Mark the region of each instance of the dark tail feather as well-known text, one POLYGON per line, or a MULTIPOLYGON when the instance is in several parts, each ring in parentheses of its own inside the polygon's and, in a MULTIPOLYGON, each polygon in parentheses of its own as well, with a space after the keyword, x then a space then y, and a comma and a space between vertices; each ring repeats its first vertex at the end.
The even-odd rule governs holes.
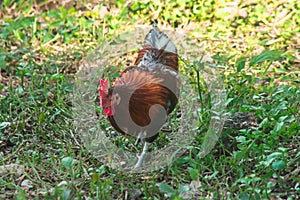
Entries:
POLYGON ((177 71, 178 71, 178 60, 177 49, 174 43, 170 40, 166 34, 160 31, 156 25, 157 24, 152 24, 153 27, 147 35, 146 35, 144 44, 142 49, 138 52, 138 56, 134 64, 135 65, 141 65, 146 66, 150 63, 152 58, 153 60, 152 64, 158 61, 158 62, 162 64, 170 67, 177 71), (150 59, 145 59, 145 61, 142 61, 144 56, 148 54, 145 53, 155 51, 157 52, 156 57, 148 56, 150 59))
POLYGON ((174 44, 168 37, 166 34, 160 31, 155 23, 153 23, 153 27, 147 35, 145 39, 145 45, 147 45, 151 47, 151 48, 155 48, 159 50, 162 49, 165 51, 170 52, 177 54, 177 50, 175 45, 174 44))

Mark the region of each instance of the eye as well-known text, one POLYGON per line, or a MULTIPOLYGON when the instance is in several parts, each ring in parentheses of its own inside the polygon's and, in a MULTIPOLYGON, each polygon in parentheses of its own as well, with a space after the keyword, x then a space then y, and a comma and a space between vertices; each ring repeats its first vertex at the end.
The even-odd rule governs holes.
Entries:
POLYGON ((119 105, 119 104, 121 100, 121 96, 120 98, 119 94, 116 94, 114 100, 116 102, 113 102, 117 105, 119 105))

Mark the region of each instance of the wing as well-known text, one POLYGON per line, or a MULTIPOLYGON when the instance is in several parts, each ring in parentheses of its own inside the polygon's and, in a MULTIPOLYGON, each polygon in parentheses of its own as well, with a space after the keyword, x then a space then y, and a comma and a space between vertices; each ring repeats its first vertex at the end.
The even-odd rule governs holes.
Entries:
POLYGON ((139 68, 133 68, 123 73, 115 82, 114 92, 118 93, 121 97, 121 103, 115 107, 115 115, 110 118, 109 119, 111 123, 119 132, 132 134, 136 136, 142 131, 147 132, 147 137, 151 137, 158 133, 159 130, 164 123, 168 114, 173 111, 178 101, 179 89, 179 80, 176 72, 170 68, 173 72, 164 70, 165 71, 154 71, 156 72, 145 71, 139 68))

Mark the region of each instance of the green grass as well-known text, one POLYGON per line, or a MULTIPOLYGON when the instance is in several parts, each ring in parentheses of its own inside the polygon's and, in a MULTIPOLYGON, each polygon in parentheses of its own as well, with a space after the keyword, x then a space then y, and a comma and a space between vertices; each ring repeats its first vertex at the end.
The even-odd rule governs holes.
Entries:
MULTIPOLYGON (((60 5, 47 1, 12 1, 4 0, 0 5, 0 175, 0 199, 83 199, 87 197, 91 199, 122 199, 137 196, 141 199, 268 199, 273 198, 300 199, 300 167, 299 163, 300 129, 299 45, 300 3, 296 1, 265 1, 232 3, 220 1, 206 1, 192 2, 183 0, 157 4, 145 1, 121 1, 114 3, 105 2, 96 4, 84 0, 60 5), (223 138, 209 154, 202 158, 198 156, 203 139, 202 135, 208 128, 210 109, 206 83, 192 61, 180 72, 189 76, 196 89, 200 86, 204 104, 199 117, 199 133, 183 155, 166 168, 144 174, 131 174, 115 170, 95 158, 84 146, 73 123, 72 100, 74 77, 84 59, 104 41, 141 25, 149 25, 153 19, 159 26, 173 28, 192 38, 195 45, 200 45, 207 54, 213 55, 214 63, 225 67, 217 69, 223 79, 227 93, 227 114, 232 117, 239 112, 253 113, 257 120, 257 125, 241 129, 223 130, 223 138)), ((117 76, 117 70, 124 62, 116 58, 112 63, 114 74, 108 72, 113 77, 117 76)), ((118 136, 115 142, 121 146, 128 142, 123 136, 118 136)), ((169 140, 161 136, 157 142, 156 146, 163 146, 169 140)))

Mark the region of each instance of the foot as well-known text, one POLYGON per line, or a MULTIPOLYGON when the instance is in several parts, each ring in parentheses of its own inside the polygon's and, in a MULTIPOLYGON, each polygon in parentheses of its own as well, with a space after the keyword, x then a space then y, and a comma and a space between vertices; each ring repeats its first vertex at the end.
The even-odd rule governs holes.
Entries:
POLYGON ((147 151, 147 150, 149 143, 145 142, 144 145, 143 150, 140 156, 138 156, 138 162, 136 164, 134 168, 136 168, 134 169, 138 168, 142 167, 144 157, 147 151))

